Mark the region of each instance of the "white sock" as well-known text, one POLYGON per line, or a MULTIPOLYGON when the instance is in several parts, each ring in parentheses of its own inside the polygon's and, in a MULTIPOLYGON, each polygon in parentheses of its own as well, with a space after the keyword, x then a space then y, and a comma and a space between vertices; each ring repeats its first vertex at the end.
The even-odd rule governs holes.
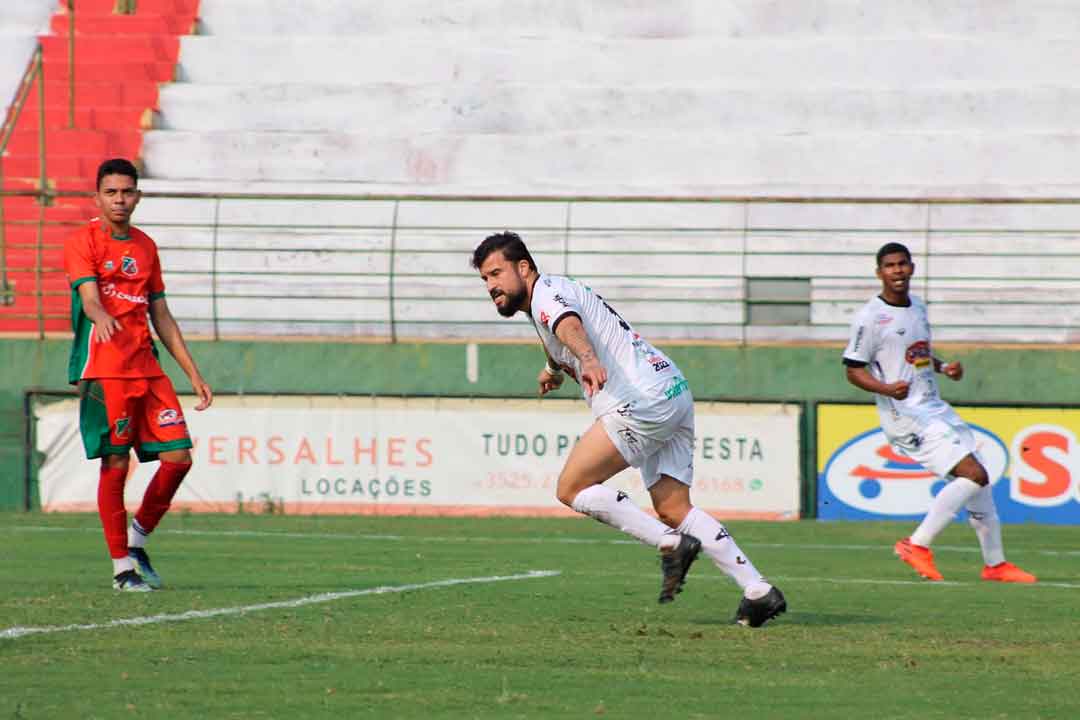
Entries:
POLYGON ((589 487, 577 494, 572 503, 573 509, 632 536, 644 543, 661 550, 670 548, 677 544, 679 539, 666 525, 645 512, 625 494, 603 485, 598 484, 589 487))
POLYGON ((731 577, 743 590, 746 597, 756 599, 766 594, 771 587, 739 548, 725 527, 714 518, 698 508, 693 507, 677 530, 694 537, 702 543, 702 549, 722 571, 731 577))
POLYGON ((969 513, 969 523, 975 530, 982 552, 985 565, 993 566, 1005 562, 1000 521, 993 498, 991 486, 987 485, 982 487, 971 499, 965 507, 969 513))
POLYGON ((149 535, 133 518, 128 534, 128 544, 129 548, 136 547, 144 547, 149 535))
POLYGON ((128 570, 134 570, 135 566, 133 560, 129 557, 126 556, 122 558, 112 560, 114 571, 114 576, 128 570))
POLYGON ((933 500, 929 511, 922 522, 911 536, 911 543, 928 548, 933 540, 954 518, 956 514, 979 490, 982 486, 967 478, 958 477, 946 485, 933 500))

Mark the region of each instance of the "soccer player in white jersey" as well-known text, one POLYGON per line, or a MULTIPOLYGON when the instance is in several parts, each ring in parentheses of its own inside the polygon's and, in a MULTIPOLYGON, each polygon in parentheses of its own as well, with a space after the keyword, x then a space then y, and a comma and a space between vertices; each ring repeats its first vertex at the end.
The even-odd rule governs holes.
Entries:
POLYGON ((977 534, 985 564, 981 576, 986 581, 1033 583, 1037 578, 1005 560, 1000 525, 986 468, 979 459, 974 433, 940 396, 934 373, 941 373, 955 382, 963 378, 963 366, 958 362, 946 362, 933 355, 926 307, 922 300, 910 293, 910 280, 915 270, 909 249, 900 243, 887 243, 878 250, 876 275, 882 282, 882 292, 863 306, 852 322, 850 339, 843 356, 848 382, 875 395, 883 431, 894 448, 950 482, 933 498, 928 514, 911 536, 895 543, 895 553, 922 577, 936 581, 943 579, 935 564, 930 544, 963 507, 968 510, 970 523, 977 534))
POLYGON ((510 317, 521 311, 529 317, 543 345, 548 360, 537 377, 541 396, 560 387, 566 374, 578 382, 595 420, 572 450, 559 477, 556 494, 560 502, 660 550, 663 576, 659 603, 670 602, 682 588, 689 567, 701 550, 744 591, 734 620, 756 628, 787 610, 784 595, 764 579, 720 522, 691 504, 689 492, 693 477, 694 412, 688 384, 673 361, 642 338, 604 299, 582 284, 566 277, 541 274, 522 239, 515 233, 505 232, 488 236, 474 251, 472 261, 500 315, 510 317), (624 494, 602 484, 629 465, 639 470, 659 520, 642 510, 624 494))

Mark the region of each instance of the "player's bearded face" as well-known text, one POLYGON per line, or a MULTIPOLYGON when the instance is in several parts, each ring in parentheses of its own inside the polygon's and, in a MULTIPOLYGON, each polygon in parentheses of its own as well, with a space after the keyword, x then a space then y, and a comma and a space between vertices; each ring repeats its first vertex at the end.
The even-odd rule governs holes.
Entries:
POLYGON ((521 275, 517 267, 506 259, 501 252, 494 252, 481 264, 480 273, 482 278, 499 314, 505 317, 511 317, 519 311, 526 309, 528 298, 528 288, 525 280, 521 275))
POLYGON ((500 315, 506 317, 510 317, 520 310, 524 308, 527 297, 527 290, 522 282, 521 287, 513 291, 491 290, 492 299, 496 302, 496 308, 500 315), (499 301, 499 296, 503 296, 503 301, 499 301))

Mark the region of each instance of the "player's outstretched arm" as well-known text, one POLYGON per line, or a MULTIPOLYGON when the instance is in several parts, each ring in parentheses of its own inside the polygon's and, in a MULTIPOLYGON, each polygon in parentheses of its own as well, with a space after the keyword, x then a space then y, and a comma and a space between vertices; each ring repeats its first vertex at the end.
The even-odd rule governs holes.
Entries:
POLYGON ((598 357, 579 318, 575 315, 565 315, 558 323, 555 333, 559 340, 571 351, 581 364, 581 370, 579 382, 589 396, 603 389, 607 379, 607 374, 606 370, 599 361, 598 357))
POLYGON ((909 383, 905 381, 900 381, 893 383, 884 383, 874 378, 866 367, 852 366, 845 367, 847 380, 853 385, 867 391, 900 400, 904 399, 908 396, 909 383))
POLYGON ((94 334, 98 342, 108 342, 114 334, 122 330, 122 326, 118 319, 110 315, 104 308, 100 301, 100 295, 97 283, 88 281, 79 285, 77 289, 83 308, 84 313, 94 325, 94 334))
POLYGON ((173 317, 164 297, 160 297, 151 301, 149 311, 151 321, 162 343, 174 358, 188 377, 196 394, 200 400, 194 409, 200 411, 206 409, 213 403, 213 393, 209 385, 202 377, 193 358, 188 349, 178 325, 173 317))

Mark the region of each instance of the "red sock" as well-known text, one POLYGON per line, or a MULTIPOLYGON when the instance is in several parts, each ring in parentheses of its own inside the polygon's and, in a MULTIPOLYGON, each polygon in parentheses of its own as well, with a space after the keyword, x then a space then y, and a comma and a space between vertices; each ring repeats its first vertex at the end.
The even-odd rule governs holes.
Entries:
POLYGON ((184 478, 191 467, 191 463, 173 463, 165 461, 161 461, 158 469, 147 488, 141 505, 135 516, 135 520, 143 531, 148 534, 152 532, 169 508, 172 499, 184 478))
POLYGON ((124 489, 128 467, 107 467, 103 465, 100 470, 98 494, 98 504, 99 514, 110 556, 114 559, 127 557, 127 515, 124 503, 124 489))

